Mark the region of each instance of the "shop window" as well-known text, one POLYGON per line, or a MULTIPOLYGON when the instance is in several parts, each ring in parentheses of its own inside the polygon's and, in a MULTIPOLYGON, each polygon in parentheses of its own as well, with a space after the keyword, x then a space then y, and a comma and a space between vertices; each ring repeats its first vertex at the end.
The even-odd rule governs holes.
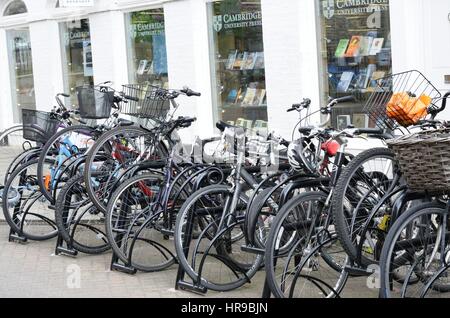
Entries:
POLYGON ((128 39, 129 78, 130 82, 139 84, 146 83, 157 86, 167 88, 168 84, 168 72, 166 46, 164 18, 163 8, 143 11, 133 12, 126 15, 128 39))
POLYGON ((4 16, 8 16, 20 14, 27 13, 27 8, 24 2, 20 0, 14 0, 16 1, 12 1, 6 8, 4 12, 4 16))
POLYGON ((32 55, 29 28, 18 28, 16 29, 11 29, 7 31, 7 36, 11 81, 13 108, 13 118, 15 122, 21 122, 21 117, 22 109, 35 109, 35 97, 32 55))
POLYGON ((89 20, 86 19, 60 23, 60 28, 63 54, 62 52, 63 61, 64 83, 65 91, 71 93, 70 101, 71 105, 76 107, 78 103, 75 92, 76 92, 76 87, 86 85, 94 85, 93 72, 93 63, 91 42, 89 20))
POLYGON ((267 112, 264 53, 261 6, 261 0, 223 0, 208 3, 209 17, 210 47, 212 71, 214 101, 217 119, 240 126, 262 132, 267 132, 267 112))
POLYGON ((321 41, 322 81, 323 103, 330 97, 340 97, 354 94, 358 102, 341 104, 335 108, 333 114, 333 127, 341 129, 352 125, 358 128, 370 127, 374 126, 367 115, 363 113, 363 105, 375 88, 376 80, 391 74, 392 67, 389 4, 389 0, 362 1, 316 0, 320 17, 321 41))

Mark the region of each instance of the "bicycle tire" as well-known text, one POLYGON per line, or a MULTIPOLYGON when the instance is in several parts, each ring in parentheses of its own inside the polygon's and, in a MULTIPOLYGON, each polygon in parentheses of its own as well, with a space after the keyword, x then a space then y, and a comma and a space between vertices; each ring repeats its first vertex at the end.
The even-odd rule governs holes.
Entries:
MULTIPOLYGON (((343 247, 352 261, 356 260, 358 257, 358 247, 355 243, 349 230, 349 226, 345 211, 344 210, 344 203, 347 189, 352 178, 361 165, 373 158, 382 158, 390 160, 395 160, 395 156, 393 152, 386 148, 375 148, 366 151, 354 158, 344 169, 338 180, 332 200, 332 208, 333 222, 336 227, 336 231, 343 247)), ((366 266, 373 264, 373 261, 362 255, 361 262, 366 266)))

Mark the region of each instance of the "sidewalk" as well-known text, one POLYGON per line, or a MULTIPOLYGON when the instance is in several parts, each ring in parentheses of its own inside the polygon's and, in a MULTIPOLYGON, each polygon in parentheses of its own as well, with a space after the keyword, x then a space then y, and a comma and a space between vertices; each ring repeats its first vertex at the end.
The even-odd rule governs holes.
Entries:
MULTIPOLYGON (((7 242, 8 228, 5 224, 0 223, 0 298, 9 297, 76 297, 92 297, 107 298, 111 297, 156 298, 186 298, 197 297, 220 298, 261 298, 264 275, 262 271, 253 279, 252 283, 232 292, 226 293, 209 292, 206 296, 198 296, 189 292, 175 291, 174 287, 177 270, 176 266, 166 271, 158 273, 139 273, 134 276, 109 271, 111 253, 95 256, 80 255, 76 258, 53 255, 55 241, 39 242, 31 242, 25 245, 7 242), (76 277, 79 272, 79 281, 76 277)), ((365 287, 365 279, 350 280, 343 296, 355 298, 364 297, 376 297, 378 293, 365 287)))

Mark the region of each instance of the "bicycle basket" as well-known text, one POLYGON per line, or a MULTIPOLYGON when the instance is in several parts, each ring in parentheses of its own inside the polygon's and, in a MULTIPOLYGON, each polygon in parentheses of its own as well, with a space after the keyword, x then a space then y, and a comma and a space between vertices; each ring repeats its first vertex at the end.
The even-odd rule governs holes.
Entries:
POLYGON ((416 124, 428 115, 428 109, 433 106, 441 97, 440 92, 418 71, 413 70, 389 76, 376 81, 376 85, 365 106, 364 110, 378 127, 384 130, 394 130, 400 127, 408 127, 416 124))
POLYGON ((123 93, 131 97, 137 101, 130 100, 126 103, 121 103, 121 113, 127 115, 142 118, 161 120, 165 119, 170 110, 170 101, 167 94, 167 90, 154 86, 146 84, 134 84, 130 85, 123 85, 123 93))
POLYGON ((103 91, 98 89, 93 86, 82 86, 76 88, 76 93, 78 98, 79 106, 79 112, 81 118, 90 119, 104 119, 109 118, 111 114, 111 110, 114 104, 114 91, 108 90, 103 91))
POLYGON ((395 139, 387 142, 390 149, 394 152, 399 163, 400 169, 410 189, 419 192, 439 193, 440 194, 445 193, 450 194, 450 129, 444 129, 425 131, 395 139))
POLYGON ((60 122, 53 113, 44 112, 40 111, 23 109, 22 112, 23 126, 24 124, 23 137, 24 139, 30 141, 45 144, 57 131, 59 127, 60 122), (30 126, 33 129, 29 129, 30 126))

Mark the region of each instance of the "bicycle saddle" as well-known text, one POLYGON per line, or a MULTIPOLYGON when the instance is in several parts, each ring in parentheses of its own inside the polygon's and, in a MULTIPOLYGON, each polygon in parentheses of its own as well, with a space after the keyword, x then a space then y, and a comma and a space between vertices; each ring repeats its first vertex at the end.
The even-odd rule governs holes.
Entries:
POLYGON ((119 125, 122 126, 131 126, 135 124, 131 121, 125 119, 119 118, 118 121, 119 121, 119 125))

